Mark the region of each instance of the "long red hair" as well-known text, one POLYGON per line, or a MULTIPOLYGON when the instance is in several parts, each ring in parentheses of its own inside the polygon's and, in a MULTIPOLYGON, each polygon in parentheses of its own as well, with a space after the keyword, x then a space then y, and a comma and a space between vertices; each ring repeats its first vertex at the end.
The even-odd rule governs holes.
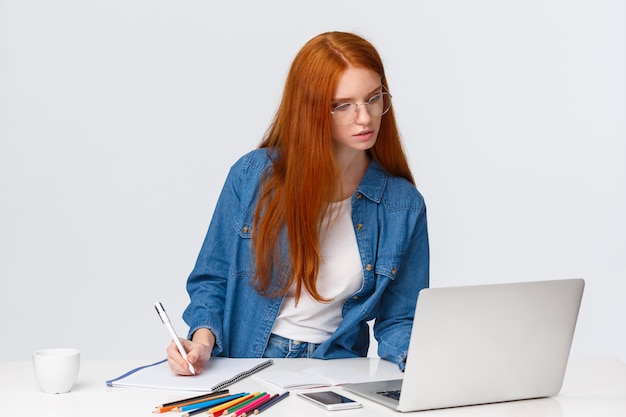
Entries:
MULTIPOLYGON (((348 66, 370 69, 379 75, 383 86, 388 87, 381 58, 372 44, 358 35, 341 32, 330 32, 319 35, 307 42, 294 59, 287 77, 281 102, 274 119, 259 148, 271 148, 272 166, 265 174, 254 219, 253 248, 256 266, 253 284, 260 293, 275 296, 283 295, 291 285, 295 285, 297 301, 303 288, 317 301, 327 301, 316 290, 316 280, 320 262, 319 230, 330 203, 339 190, 341 182, 335 159, 330 129, 333 93, 340 77, 348 66), (281 247, 281 236, 285 232, 288 247, 281 247)), ((402 177, 414 183, 397 127, 392 107, 382 118, 376 143, 368 152, 389 175, 402 177)))

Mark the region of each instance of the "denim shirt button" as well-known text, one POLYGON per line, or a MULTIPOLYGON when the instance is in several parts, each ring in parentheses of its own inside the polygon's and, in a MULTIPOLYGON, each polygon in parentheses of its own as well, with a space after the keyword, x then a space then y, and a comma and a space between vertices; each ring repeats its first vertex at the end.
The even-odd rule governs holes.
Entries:
POLYGON ((356 197, 358 201, 359 200, 362 198, 362 194, 360 193, 358 193, 356 197))
POLYGON ((245 225, 242 229, 242 232, 245 234, 247 234, 249 230, 250 229, 246 226, 245 225))
POLYGON ((361 223, 357 224, 356 228, 358 229, 356 230, 360 230, 359 231, 363 229, 363 224, 359 224, 361 223))
POLYGON ((395 267, 393 267, 391 271, 392 275, 396 275, 397 273, 397 268, 395 267))
POLYGON ((353 295, 353 300, 357 301, 359 298, 358 294, 357 296, 356 294, 354 297, 353 295))
POLYGON ((373 268, 371 264, 367 264, 365 268, 367 271, 371 271, 373 268))

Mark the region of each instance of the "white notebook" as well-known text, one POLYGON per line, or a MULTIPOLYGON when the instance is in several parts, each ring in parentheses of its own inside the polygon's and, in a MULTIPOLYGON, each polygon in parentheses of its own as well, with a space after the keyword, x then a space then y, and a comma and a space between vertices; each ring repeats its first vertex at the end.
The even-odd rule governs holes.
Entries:
POLYGON ((360 372, 349 366, 338 366, 331 361, 325 361, 319 366, 311 367, 296 371, 285 370, 267 371, 255 376, 259 381, 270 384, 282 389, 302 389, 337 386, 348 383, 375 381, 379 379, 370 377, 368 373, 360 372))
POLYGON ((213 392, 227 387, 273 364, 272 359, 260 358, 231 358, 213 357, 207 363, 201 373, 195 376, 183 376, 174 374, 165 360, 133 369, 116 378, 106 381, 107 385, 111 387, 138 388, 161 390, 213 392))

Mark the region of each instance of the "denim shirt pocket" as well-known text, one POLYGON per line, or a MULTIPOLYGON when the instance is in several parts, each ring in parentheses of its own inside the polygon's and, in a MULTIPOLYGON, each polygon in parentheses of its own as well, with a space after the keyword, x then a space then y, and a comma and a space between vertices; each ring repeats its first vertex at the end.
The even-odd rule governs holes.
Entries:
POLYGON ((400 253, 380 253, 377 258, 376 263, 375 272, 377 276, 381 276, 386 277, 391 281, 395 280, 400 268, 402 256, 404 255, 400 253))
POLYGON ((247 239, 251 238, 253 218, 254 214, 252 210, 240 207, 233 220, 233 226, 235 230, 241 238, 247 239))

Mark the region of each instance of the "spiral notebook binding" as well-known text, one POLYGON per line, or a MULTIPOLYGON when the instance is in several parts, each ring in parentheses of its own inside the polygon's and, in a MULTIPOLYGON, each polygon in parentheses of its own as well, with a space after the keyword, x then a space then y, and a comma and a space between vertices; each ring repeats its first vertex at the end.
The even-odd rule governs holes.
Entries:
POLYGON ((212 392, 221 390, 247 377, 252 375, 257 372, 264 369, 273 364, 273 360, 270 359, 257 365, 232 377, 217 384, 210 388, 212 392))

